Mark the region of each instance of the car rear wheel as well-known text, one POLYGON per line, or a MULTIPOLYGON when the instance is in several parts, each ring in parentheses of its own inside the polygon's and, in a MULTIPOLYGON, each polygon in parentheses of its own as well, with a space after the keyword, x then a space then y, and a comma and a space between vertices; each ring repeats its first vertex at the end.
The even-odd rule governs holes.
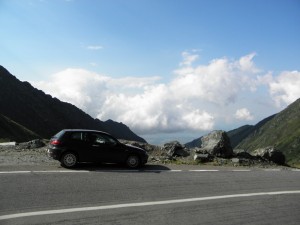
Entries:
POLYGON ((67 168, 71 168, 75 166, 77 163, 77 157, 74 153, 70 152, 66 153, 62 156, 61 161, 62 166, 67 168))
POLYGON ((131 155, 127 158, 126 163, 126 165, 130 168, 137 168, 139 167, 141 163, 140 158, 136 155, 131 155))

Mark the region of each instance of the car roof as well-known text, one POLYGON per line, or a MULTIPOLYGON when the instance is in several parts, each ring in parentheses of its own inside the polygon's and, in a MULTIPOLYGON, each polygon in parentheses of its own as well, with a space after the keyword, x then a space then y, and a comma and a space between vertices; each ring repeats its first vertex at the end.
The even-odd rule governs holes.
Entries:
POLYGON ((68 132, 95 132, 105 134, 112 135, 106 132, 97 130, 83 129, 63 129, 63 131, 68 132))

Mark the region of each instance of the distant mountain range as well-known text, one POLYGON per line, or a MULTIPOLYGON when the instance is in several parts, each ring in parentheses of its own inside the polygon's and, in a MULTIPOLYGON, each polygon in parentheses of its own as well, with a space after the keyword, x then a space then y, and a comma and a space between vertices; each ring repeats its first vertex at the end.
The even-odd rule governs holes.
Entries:
MULTIPOLYGON (((232 147, 236 149, 243 149, 249 152, 251 152, 258 148, 262 148, 270 146, 275 146, 276 149, 284 153, 286 157, 287 163, 291 165, 296 164, 300 164, 300 98, 290 105, 285 109, 279 113, 266 118, 254 126, 250 125, 246 125, 236 129, 227 132, 231 142, 232 147)), ((201 137, 190 142, 185 144, 188 147, 197 147, 201 146, 201 137)))
POLYGON ((39 137, 48 139, 53 135, 63 129, 70 128, 92 129, 105 131, 113 135, 118 139, 122 139, 142 142, 146 142, 145 140, 134 133, 124 124, 109 120, 104 122, 93 118, 92 117, 70 103, 63 102, 46 94, 42 91, 35 88, 29 83, 20 81, 6 70, 3 66, 0 66, 0 140, 15 141, 28 141, 35 137, 39 137))

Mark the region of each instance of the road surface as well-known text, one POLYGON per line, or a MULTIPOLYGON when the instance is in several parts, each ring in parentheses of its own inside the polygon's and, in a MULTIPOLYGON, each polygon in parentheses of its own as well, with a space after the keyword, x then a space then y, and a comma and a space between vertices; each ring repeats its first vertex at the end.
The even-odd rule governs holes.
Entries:
POLYGON ((173 224, 279 224, 300 224, 300 170, 287 169, 254 169, 211 167, 180 166, 174 167, 154 166, 150 165, 139 171, 113 167, 82 167, 76 170, 68 170, 52 166, 44 167, 43 166, 26 168, 14 167, 0 167, 0 177, 1 181, 0 192, 0 224, 68 224, 72 225, 83 224, 173 224))

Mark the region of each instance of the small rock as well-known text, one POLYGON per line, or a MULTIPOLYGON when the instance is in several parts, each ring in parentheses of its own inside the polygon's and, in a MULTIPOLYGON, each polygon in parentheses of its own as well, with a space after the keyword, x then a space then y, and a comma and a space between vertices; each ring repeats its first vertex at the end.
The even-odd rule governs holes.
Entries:
POLYGON ((275 149, 275 148, 276 147, 270 146, 268 147, 257 149, 254 151, 254 155, 258 157, 261 157, 275 163, 280 165, 284 165, 285 163, 285 157, 283 153, 275 149))
POLYGON ((164 144, 163 150, 168 153, 166 154, 171 157, 179 156, 181 157, 185 157, 189 155, 188 151, 177 141, 172 141, 174 142, 171 142, 164 144))
POLYGON ((232 163, 239 163, 240 161, 240 159, 238 158, 233 158, 231 159, 232 163))
POLYGON ((195 154, 194 157, 194 161, 207 162, 211 160, 211 156, 208 154, 195 154))

